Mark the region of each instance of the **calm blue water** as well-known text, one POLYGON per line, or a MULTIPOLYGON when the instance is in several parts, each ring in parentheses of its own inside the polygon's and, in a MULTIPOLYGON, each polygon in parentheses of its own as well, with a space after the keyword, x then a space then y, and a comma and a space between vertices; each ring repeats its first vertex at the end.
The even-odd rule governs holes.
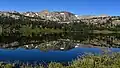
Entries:
MULTIPOLYGON (((35 61, 40 62, 44 62, 42 61, 47 62, 53 61, 60 62, 67 62, 71 61, 75 59, 79 56, 83 55, 85 53, 92 53, 96 54, 94 53, 98 54, 102 53, 102 50, 98 48, 76 48, 66 51, 52 51, 44 52, 36 49, 28 50, 20 48, 19 48, 15 50, 5 49, 0 49, 0 61, 15 61, 17 60, 27 62, 37 62, 35 61)), ((120 49, 118 48, 113 48, 109 50, 112 50, 110 51, 116 52, 120 52, 120 49)))

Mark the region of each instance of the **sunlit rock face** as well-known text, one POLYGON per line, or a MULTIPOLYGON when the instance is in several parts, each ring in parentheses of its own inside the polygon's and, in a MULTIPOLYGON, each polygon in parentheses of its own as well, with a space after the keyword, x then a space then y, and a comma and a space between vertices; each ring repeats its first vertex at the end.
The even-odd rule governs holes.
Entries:
POLYGON ((0 11, 0 16, 6 18, 6 17, 10 19, 12 18, 15 19, 29 19, 33 21, 42 21, 40 20, 44 21, 42 20, 47 21, 54 21, 60 23, 68 23, 79 22, 79 23, 83 22, 89 24, 98 24, 111 23, 116 25, 119 24, 120 16, 110 16, 103 14, 105 15, 97 15, 99 16, 91 15, 82 15, 82 16, 74 14, 70 12, 66 11, 56 11, 42 10, 44 11, 37 12, 27 11, 29 12, 24 12, 10 11, 0 11))
POLYGON ((76 20, 77 18, 75 15, 75 14, 65 11, 51 11, 53 12, 46 10, 42 10, 44 11, 36 12, 29 11, 27 12, 23 12, 9 11, 0 11, 0 16, 11 17, 17 19, 18 19, 22 16, 32 17, 35 18, 33 17, 37 18, 41 18, 46 20, 55 21, 60 21, 60 22, 64 21, 68 22, 69 21, 76 20))

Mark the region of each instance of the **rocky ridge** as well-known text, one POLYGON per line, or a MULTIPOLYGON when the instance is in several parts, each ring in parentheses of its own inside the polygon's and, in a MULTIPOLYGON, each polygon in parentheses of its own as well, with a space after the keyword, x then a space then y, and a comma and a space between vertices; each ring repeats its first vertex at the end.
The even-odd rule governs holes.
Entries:
POLYGON ((93 24, 100 24, 109 23, 109 22, 116 25, 119 24, 120 24, 120 16, 115 16, 101 15, 100 16, 88 15, 84 16, 86 15, 83 16, 77 15, 70 12, 64 11, 53 11, 51 12, 47 10, 44 10, 40 12, 24 12, 10 11, 0 11, 0 15, 1 17, 5 17, 17 19, 23 18, 27 19, 25 18, 29 18, 33 21, 45 20, 46 22, 46 20, 49 21, 56 21, 60 23, 64 23, 77 22, 84 22, 88 24, 90 23, 93 24))

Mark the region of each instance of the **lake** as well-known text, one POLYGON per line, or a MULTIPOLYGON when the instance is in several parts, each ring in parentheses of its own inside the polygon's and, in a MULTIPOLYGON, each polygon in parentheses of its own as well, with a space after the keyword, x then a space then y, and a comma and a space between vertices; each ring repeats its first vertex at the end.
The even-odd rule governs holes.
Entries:
MULTIPOLYGON (((99 48, 76 48, 66 51, 59 51, 61 50, 55 51, 51 51, 53 50, 45 52, 37 49, 28 50, 21 48, 19 48, 14 50, 8 49, 0 49, 0 61, 2 61, 9 62, 9 61, 13 62, 19 60, 17 61, 24 62, 32 62, 30 63, 35 62, 40 62, 40 63, 44 62, 48 63, 46 62, 52 62, 50 61, 55 62, 69 62, 76 59, 81 56, 87 53, 98 54, 102 54, 103 50, 99 48)), ((109 49, 112 53, 113 52, 120 52, 120 49, 118 48, 109 48, 109 49)), ((108 48, 105 48, 107 49, 108 49, 108 48)))
POLYGON ((101 54, 106 50, 113 52, 120 52, 120 48, 119 50, 120 44, 120 34, 91 34, 73 33, 61 33, 57 34, 42 34, 39 36, 33 36, 29 37, 21 36, 0 36, 0 61, 11 62, 17 61, 26 62, 41 62, 39 63, 45 62, 49 62, 53 61, 58 62, 69 62, 73 60, 77 59, 77 57, 81 56, 87 53, 100 54, 101 54))

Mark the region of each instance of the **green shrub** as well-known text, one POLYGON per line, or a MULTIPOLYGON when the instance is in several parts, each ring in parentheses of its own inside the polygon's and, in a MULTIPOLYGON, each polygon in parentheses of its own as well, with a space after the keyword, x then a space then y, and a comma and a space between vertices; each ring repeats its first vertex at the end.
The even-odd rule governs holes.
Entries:
POLYGON ((48 66, 48 68, 64 68, 62 64, 53 62, 51 62, 48 66))
POLYGON ((14 67, 10 64, 7 64, 6 63, 5 68, 11 68, 14 67))

